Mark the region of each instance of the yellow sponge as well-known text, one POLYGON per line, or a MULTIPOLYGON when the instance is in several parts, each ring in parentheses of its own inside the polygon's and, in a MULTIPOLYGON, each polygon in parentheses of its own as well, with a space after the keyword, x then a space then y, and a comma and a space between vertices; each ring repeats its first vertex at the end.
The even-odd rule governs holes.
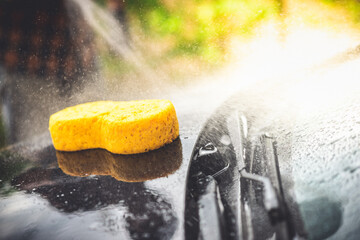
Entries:
POLYGON ((105 101, 86 103, 64 109, 52 115, 49 122, 49 128, 55 149, 62 151, 75 151, 87 149, 103 148, 113 153, 122 154, 132 154, 145 152, 159 148, 164 145, 171 142, 179 136, 179 128, 175 110, 173 104, 167 100, 141 100, 137 101, 119 102, 105 101))

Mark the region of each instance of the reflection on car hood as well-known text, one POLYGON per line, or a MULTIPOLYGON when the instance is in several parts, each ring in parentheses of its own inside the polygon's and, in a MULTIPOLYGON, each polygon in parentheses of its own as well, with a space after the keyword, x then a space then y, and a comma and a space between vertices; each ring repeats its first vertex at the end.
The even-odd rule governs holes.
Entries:
POLYGON ((110 175, 119 181, 130 182, 144 182, 144 181, 166 176, 174 172, 180 167, 182 160, 182 152, 180 139, 176 139, 175 141, 159 149, 140 154, 130 155, 113 154, 103 149, 93 149, 74 152, 69 152, 55 151, 60 169, 65 173, 72 176, 106 175, 110 175))

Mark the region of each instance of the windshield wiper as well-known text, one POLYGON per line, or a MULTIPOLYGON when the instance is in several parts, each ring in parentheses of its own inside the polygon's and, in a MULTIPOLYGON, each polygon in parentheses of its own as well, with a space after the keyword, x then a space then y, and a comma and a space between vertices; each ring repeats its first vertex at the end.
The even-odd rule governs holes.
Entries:
POLYGON ((244 189, 242 197, 244 201, 250 205, 254 212, 252 215, 255 219, 252 231, 262 231, 262 227, 255 226, 256 221, 261 217, 253 216, 256 214, 261 216, 262 209, 260 211, 258 205, 262 205, 269 219, 271 225, 275 232, 276 239, 292 239, 295 237, 295 233, 292 220, 285 201, 279 169, 279 166, 277 156, 276 143, 273 138, 266 134, 262 134, 259 138, 251 149, 252 149, 251 154, 246 155, 246 167, 239 170, 242 179, 248 182, 243 184, 244 189), (261 200, 262 204, 258 204, 256 200, 261 200), (262 192, 258 192, 260 188, 262 192))
POLYGON ((265 134, 257 138, 247 136, 246 118, 235 112, 235 114, 217 115, 218 117, 209 121, 205 126, 198 139, 193 152, 187 178, 185 213, 185 239, 267 239, 275 237, 275 239, 291 239, 295 236, 290 215, 285 202, 279 170, 275 143, 274 139, 265 134))

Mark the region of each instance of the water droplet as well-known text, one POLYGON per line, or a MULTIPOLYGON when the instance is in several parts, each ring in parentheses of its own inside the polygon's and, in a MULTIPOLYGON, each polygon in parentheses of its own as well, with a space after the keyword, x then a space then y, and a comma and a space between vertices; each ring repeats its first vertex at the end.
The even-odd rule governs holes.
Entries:
POLYGON ((225 145, 230 145, 231 141, 230 137, 227 135, 222 135, 221 139, 220 137, 220 142, 225 145))

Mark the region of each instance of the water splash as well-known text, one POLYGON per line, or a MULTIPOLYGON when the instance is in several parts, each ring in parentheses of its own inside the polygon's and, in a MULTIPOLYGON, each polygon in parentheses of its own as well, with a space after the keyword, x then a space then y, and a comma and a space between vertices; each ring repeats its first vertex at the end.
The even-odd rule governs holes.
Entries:
POLYGON ((97 5, 94 1, 88 0, 72 0, 80 8, 84 18, 92 30, 97 33, 99 37, 105 41, 113 52, 119 57, 131 64, 135 66, 136 72, 141 77, 143 82, 149 81, 153 84, 162 77, 164 73, 158 70, 156 71, 149 66, 142 53, 129 39, 124 30, 125 27, 108 11, 97 5))

